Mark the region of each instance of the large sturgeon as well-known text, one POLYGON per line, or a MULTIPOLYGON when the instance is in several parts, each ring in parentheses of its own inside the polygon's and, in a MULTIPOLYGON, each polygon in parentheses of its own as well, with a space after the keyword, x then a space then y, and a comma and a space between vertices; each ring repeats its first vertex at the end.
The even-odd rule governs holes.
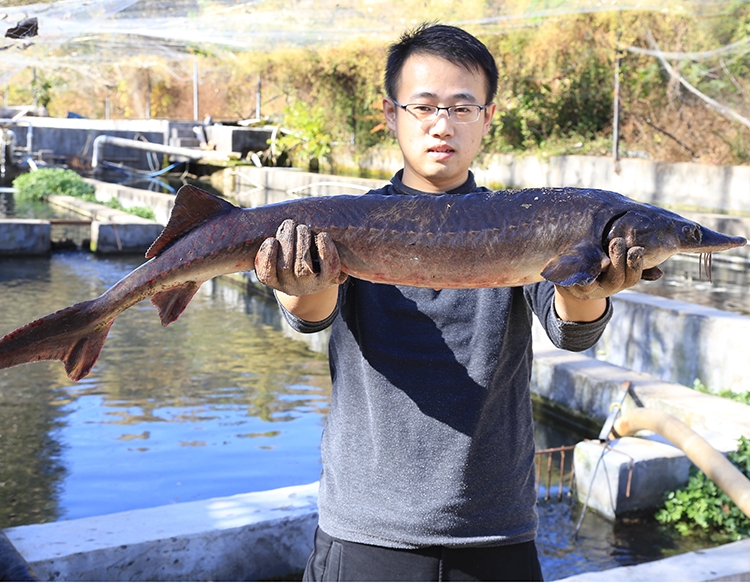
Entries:
POLYGON ((546 279, 563 287, 592 282, 607 264, 608 240, 624 236, 629 246, 644 246, 644 279, 656 279, 662 274, 657 266, 677 252, 711 253, 745 245, 747 239, 719 234, 664 209, 636 202, 615 192, 580 188, 534 189, 458 195, 346 195, 295 200, 249 209, 241 208, 188 184, 178 191, 169 223, 145 255, 150 259, 97 298, 75 304, 19 328, 0 339, 0 369, 41 360, 61 360, 70 379, 78 381, 90 372, 100 353, 112 323, 122 311, 150 296, 165 327, 180 316, 202 283, 218 275, 253 269, 256 252, 264 239, 274 235, 280 223, 288 218, 310 226, 312 233, 328 232, 337 246, 344 273, 373 282, 435 288, 505 287, 522 285, 546 279))

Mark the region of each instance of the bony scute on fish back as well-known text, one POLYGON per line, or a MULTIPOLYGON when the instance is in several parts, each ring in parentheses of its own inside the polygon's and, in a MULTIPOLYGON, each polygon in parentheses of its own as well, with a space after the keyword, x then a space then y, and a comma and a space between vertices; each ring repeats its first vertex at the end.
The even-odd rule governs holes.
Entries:
POLYGON ((62 360, 69 378, 79 380, 88 374, 96 362, 112 323, 121 312, 148 296, 157 307, 164 326, 178 318, 203 282, 218 275, 252 269, 257 248, 287 219, 309 226, 311 233, 328 233, 340 254, 342 272, 375 282, 435 288, 456 288, 524 285, 545 278, 558 285, 586 285, 606 269, 608 242, 613 237, 624 237, 630 246, 643 246, 645 259, 644 278, 659 277, 658 264, 677 252, 711 253, 747 244, 745 239, 713 232, 664 209, 642 204, 615 193, 593 189, 553 188, 474 193, 459 195, 346 195, 300 199, 244 210, 189 184, 178 190, 170 221, 146 254, 150 260, 133 271, 100 296, 63 309, 17 329, 0 339, 0 369, 43 360, 62 360))

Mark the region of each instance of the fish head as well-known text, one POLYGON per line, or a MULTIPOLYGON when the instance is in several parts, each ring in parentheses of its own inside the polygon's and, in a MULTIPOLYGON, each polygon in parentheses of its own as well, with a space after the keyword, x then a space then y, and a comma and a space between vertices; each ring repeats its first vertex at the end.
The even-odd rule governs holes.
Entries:
POLYGON ((630 210, 616 217, 611 221, 609 229, 605 229, 604 248, 608 248, 607 243, 612 239, 618 237, 624 238, 628 247, 639 246, 644 248, 644 271, 654 268, 677 253, 696 253, 708 255, 712 253, 746 245, 747 241, 744 237, 723 234, 704 227, 675 213, 656 207, 648 207, 646 209, 630 210))

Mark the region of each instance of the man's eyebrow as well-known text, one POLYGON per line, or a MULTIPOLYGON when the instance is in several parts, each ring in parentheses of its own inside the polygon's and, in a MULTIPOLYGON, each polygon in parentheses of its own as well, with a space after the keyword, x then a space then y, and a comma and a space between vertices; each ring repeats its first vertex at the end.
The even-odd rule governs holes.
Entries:
MULTIPOLYGON (((450 96, 448 100, 469 103, 478 103, 476 98, 471 92, 460 92, 450 96)), ((412 94, 410 97, 410 101, 414 100, 425 99, 438 100, 439 96, 437 94, 427 91, 412 94)))

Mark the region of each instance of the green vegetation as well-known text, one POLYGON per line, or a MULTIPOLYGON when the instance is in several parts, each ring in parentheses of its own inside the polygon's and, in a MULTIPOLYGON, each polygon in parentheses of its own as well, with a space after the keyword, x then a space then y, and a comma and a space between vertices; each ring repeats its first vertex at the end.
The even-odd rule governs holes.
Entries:
POLYGON ((736 393, 728 389, 723 389, 716 392, 710 391, 700 379, 695 379, 692 388, 697 391, 708 394, 711 394, 736 401, 750 406, 750 392, 736 393))
POLYGON ((86 182, 75 171, 58 168, 44 168, 37 171, 19 175, 13 182, 13 187, 17 189, 19 197, 37 200, 42 200, 46 195, 55 194, 72 196, 82 198, 93 197, 95 190, 94 186, 86 182))
MULTIPOLYGON (((660 523, 674 526, 683 536, 701 532, 708 534, 715 542, 720 543, 737 540, 750 536, 750 518, 744 515, 723 491, 701 471, 694 468, 688 483, 684 488, 666 493, 664 507, 656 513, 656 518, 660 523)), ((730 452, 727 458, 750 479, 750 439, 741 436, 737 452, 730 452)))
POLYGON ((44 168, 36 171, 19 175, 13 182, 13 187, 17 189, 19 198, 35 200, 42 200, 46 195, 55 194, 71 196, 90 202, 94 202, 147 219, 154 220, 156 216, 151 208, 137 206, 124 208, 118 200, 114 198, 106 202, 98 201, 95 196, 95 187, 83 179, 75 171, 58 168, 44 168))
MULTIPOLYGON (((383 73, 387 46, 401 30, 425 20, 464 21, 467 13, 481 23, 464 25, 493 51, 500 71, 496 116, 484 145, 486 154, 505 153, 546 156, 564 154, 609 155, 612 150, 614 85, 615 70, 619 71, 620 154, 669 162, 690 161, 722 165, 750 164, 750 129, 741 123, 729 119, 688 88, 688 84, 708 98, 750 120, 750 105, 745 98, 750 90, 750 68, 746 55, 750 26, 750 4, 740 1, 713 4, 665 1, 644 9, 591 12, 560 6, 548 11, 538 2, 515 0, 503 3, 474 2, 457 4, 403 1, 397 5, 401 23, 388 35, 341 40, 335 34, 299 48, 278 44, 246 51, 229 51, 208 45, 192 48, 189 60, 153 55, 144 69, 142 56, 117 55, 117 59, 97 64, 96 75, 82 76, 75 68, 45 72, 39 66, 35 86, 29 70, 14 76, 7 89, 10 102, 30 102, 36 94, 37 103, 49 99, 50 114, 60 116, 71 110, 88 117, 103 117, 106 97, 112 118, 145 117, 148 87, 151 118, 192 119, 192 64, 198 62, 201 77, 200 116, 210 114, 216 121, 254 118, 258 82, 262 86, 261 111, 262 120, 292 131, 265 156, 275 163, 301 166, 334 165, 338 149, 358 160, 372 147, 394 145, 382 117, 383 73), (669 73, 655 52, 657 48, 668 53, 669 73), (508 20, 492 20, 499 14, 514 15, 508 20)), ((370 4, 350 13, 367 16, 374 8, 370 4)), ((76 48, 93 55, 97 49, 82 42, 76 48)), ((335 14, 336 24, 345 27, 347 16, 335 14)))

